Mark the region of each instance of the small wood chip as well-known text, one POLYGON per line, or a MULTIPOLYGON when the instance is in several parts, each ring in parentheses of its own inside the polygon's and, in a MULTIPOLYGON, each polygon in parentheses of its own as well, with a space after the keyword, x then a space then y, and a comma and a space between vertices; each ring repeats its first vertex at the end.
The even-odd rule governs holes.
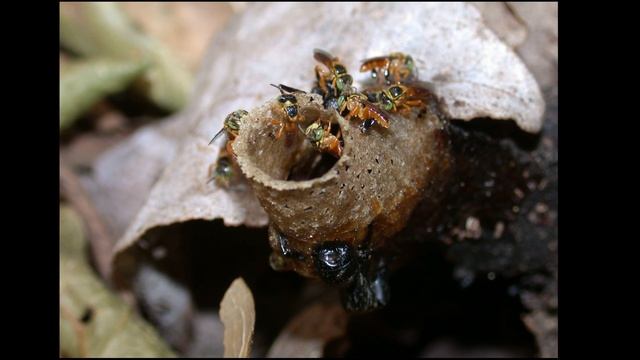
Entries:
POLYGON ((250 353, 255 321, 255 309, 253 297, 251 291, 241 277, 233 281, 220 303, 220 318, 224 326, 224 357, 248 357, 250 353))

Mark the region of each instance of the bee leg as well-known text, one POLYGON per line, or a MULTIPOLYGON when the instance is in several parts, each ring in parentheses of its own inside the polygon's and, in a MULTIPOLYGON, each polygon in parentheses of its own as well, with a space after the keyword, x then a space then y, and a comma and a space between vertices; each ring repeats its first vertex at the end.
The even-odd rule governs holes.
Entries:
POLYGON ((331 135, 331 129, 332 123, 329 119, 326 129, 325 127, 325 136, 330 135, 331 135))
POLYGON ((339 141, 337 137, 331 135, 331 138, 327 139, 328 143, 329 142, 328 146, 329 150, 330 153, 337 158, 340 158, 342 152, 342 148, 339 141))
POLYGON ((281 138, 284 128, 284 126, 280 126, 275 136, 275 139, 278 140, 281 138))
POLYGON ((235 154, 232 147, 233 141, 234 140, 228 140, 225 147, 227 154, 229 154, 233 156, 233 158, 235 158, 235 154))
POLYGON ((360 112, 358 107, 356 107, 351 110, 350 109, 348 115, 349 120, 353 117, 359 117, 359 112, 360 112))
POLYGON ((271 121, 272 126, 273 125, 278 125, 279 127, 278 131, 276 132, 275 139, 278 140, 282 135, 282 133, 284 129, 284 123, 285 122, 273 119, 271 121))

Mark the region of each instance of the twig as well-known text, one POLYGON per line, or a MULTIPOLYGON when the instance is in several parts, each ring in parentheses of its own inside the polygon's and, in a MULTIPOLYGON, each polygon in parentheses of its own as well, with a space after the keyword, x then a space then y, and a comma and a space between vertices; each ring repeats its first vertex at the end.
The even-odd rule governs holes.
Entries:
POLYGON ((112 238, 98 213, 88 197, 76 175, 65 164, 61 157, 60 160, 60 178, 61 192, 65 197, 84 219, 89 235, 90 247, 99 273, 104 280, 109 282, 111 271, 111 255, 113 244, 112 238))

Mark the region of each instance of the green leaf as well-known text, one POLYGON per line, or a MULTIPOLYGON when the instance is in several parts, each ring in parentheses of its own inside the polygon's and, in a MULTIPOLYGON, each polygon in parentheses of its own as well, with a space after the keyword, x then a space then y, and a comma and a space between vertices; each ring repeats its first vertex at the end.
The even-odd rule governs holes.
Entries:
POLYGON ((111 293, 93 271, 88 262, 87 245, 82 220, 70 207, 60 206, 60 352, 63 357, 171 357, 176 356, 162 341, 153 328, 142 319, 126 304, 119 298, 111 293))
POLYGON ((72 122, 88 110, 98 101, 108 95, 117 93, 125 89, 147 68, 146 64, 132 61, 102 60, 86 60, 66 65, 65 70, 61 75, 60 84, 60 130, 66 129, 72 122))
POLYGON ((89 3, 60 3, 60 40, 62 45, 77 54, 87 57, 109 58, 139 62, 147 62, 151 65, 144 75, 145 79, 148 83, 148 96, 159 106, 171 111, 179 110, 187 103, 193 80, 191 75, 187 70, 168 50, 157 41, 136 30, 125 13, 121 11, 117 4, 104 2, 93 2, 89 3))

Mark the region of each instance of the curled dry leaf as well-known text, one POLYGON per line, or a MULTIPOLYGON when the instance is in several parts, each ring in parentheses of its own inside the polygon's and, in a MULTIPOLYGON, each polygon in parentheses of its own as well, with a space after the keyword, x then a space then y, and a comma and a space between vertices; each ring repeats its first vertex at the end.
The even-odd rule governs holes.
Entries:
POLYGON ((318 358, 323 356, 325 346, 328 342, 343 336, 347 333, 348 315, 339 303, 317 303, 310 306, 291 320, 273 343, 267 355, 270 358, 285 358, 289 357, 310 358, 318 358))
MULTIPOLYGON (((482 117, 497 119, 513 119, 525 131, 535 132, 541 128, 544 103, 536 82, 513 51, 485 26, 479 13, 472 5, 457 3, 440 4, 358 3, 339 4, 331 3, 275 3, 271 4, 252 4, 215 38, 196 82, 195 97, 187 110, 174 120, 184 128, 193 130, 182 137, 170 139, 171 146, 179 149, 149 195, 148 199, 116 247, 115 271, 119 271, 118 258, 152 228, 193 219, 223 219, 227 225, 264 226, 268 219, 247 186, 225 191, 208 182, 210 165, 215 162, 221 145, 206 146, 212 135, 222 127, 222 121, 227 114, 239 108, 251 109, 277 94, 268 83, 282 83, 299 88, 310 88, 314 78, 312 48, 323 48, 339 55, 348 68, 356 69, 361 59, 388 53, 395 50, 409 53, 416 59, 420 78, 437 84, 436 92, 445 102, 444 110, 451 117, 466 120, 482 117), (289 20, 287 26, 280 24, 283 17, 289 20), (321 30, 331 28, 331 32, 321 30)), ((136 167, 125 159, 121 166, 136 167)), ((139 145, 127 144, 133 149, 143 150, 139 145)), ((368 74, 362 74, 356 80, 367 78, 368 74)))
POLYGON ((226 292, 220 304, 220 318, 224 326, 224 357, 248 357, 250 354, 255 322, 255 307, 252 293, 242 278, 237 278, 232 283, 226 292))

